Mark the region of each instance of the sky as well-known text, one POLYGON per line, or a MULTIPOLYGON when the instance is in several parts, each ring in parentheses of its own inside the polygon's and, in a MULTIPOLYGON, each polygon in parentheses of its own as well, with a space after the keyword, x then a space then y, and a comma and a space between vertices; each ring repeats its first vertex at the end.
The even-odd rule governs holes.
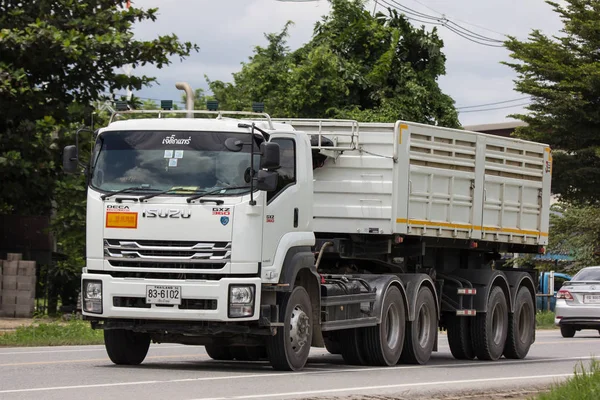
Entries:
MULTIPOLYGON (((255 46, 266 44, 265 33, 280 32, 287 20, 294 22, 287 42, 292 51, 310 40, 315 23, 329 12, 329 3, 325 0, 310 1, 302 0, 161 0, 133 0, 134 6, 144 8, 159 7, 157 22, 137 24, 135 31, 137 38, 149 40, 159 35, 175 33, 182 41, 192 41, 200 47, 200 51, 181 61, 177 58, 166 68, 145 67, 134 70, 135 75, 142 73, 157 77, 159 83, 134 93, 141 98, 181 100, 182 92, 175 88, 176 81, 186 81, 194 88, 208 89, 205 74, 212 80, 232 81, 232 73, 239 71, 242 63, 248 60, 255 46)), ((459 120, 463 126, 511 121, 506 115, 527 111, 522 107, 527 101, 524 94, 514 91, 515 72, 500 61, 510 61, 509 51, 502 47, 491 47, 472 42, 443 27, 439 27, 438 32, 444 43, 443 51, 446 56, 446 75, 439 77, 439 84, 443 91, 454 99, 459 110, 459 120)), ((448 20, 485 37, 502 40, 509 35, 525 40, 533 29, 538 29, 550 36, 559 34, 563 22, 544 0, 376 0, 368 0, 366 7, 370 12, 375 8, 384 12, 385 2, 392 5, 399 4, 417 12, 436 17, 445 16, 448 20)), ((419 22, 412 21, 415 25, 423 25, 419 22)), ((434 26, 425 24, 430 30, 434 26)))

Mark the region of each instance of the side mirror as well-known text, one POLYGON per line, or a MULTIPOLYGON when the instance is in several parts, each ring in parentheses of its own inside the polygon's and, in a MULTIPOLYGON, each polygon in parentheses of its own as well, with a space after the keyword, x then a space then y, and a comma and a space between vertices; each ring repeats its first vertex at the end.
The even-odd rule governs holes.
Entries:
POLYGON ((280 168, 280 148, 278 143, 270 142, 263 142, 260 146, 261 158, 260 167, 269 170, 274 170, 280 168))
POLYGON ((63 153, 63 169, 65 173, 72 174, 78 172, 79 165, 78 158, 78 153, 77 146, 73 145, 69 145, 64 148, 63 153))
POLYGON ((278 176, 277 172, 271 171, 259 170, 257 176, 257 188, 258 190, 270 192, 276 190, 278 181, 278 176))

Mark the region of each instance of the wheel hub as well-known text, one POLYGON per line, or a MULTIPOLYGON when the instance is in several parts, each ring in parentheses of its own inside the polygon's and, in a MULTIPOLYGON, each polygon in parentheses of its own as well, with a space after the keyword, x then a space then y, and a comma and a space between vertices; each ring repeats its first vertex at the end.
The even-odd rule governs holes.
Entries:
POLYGON ((305 312, 297 305, 292 312, 290 323, 290 341, 291 347, 294 352, 299 352, 307 344, 309 336, 310 328, 309 318, 305 312))

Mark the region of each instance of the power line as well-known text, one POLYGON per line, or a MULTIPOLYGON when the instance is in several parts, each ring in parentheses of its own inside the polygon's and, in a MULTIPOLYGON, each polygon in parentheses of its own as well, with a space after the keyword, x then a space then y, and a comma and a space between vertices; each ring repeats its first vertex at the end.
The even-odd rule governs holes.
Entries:
MULTIPOLYGON (((389 0, 394 4, 392 4, 386 0, 378 0, 380 1, 389 7, 401 12, 407 19, 425 24, 440 26, 442 26, 454 33, 474 43, 490 47, 504 47, 501 40, 485 36, 464 27, 450 20, 443 15, 442 17, 438 17, 423 13, 401 4, 395 0, 389 0)), ((433 12, 440 13, 432 9, 433 12)))
MULTIPOLYGON (((503 36, 508 36, 508 35, 485 27, 475 24, 456 18, 451 18, 459 22, 481 29, 485 30, 489 32, 497 34, 503 36)), ((411 0, 414 2, 442 16, 445 16, 446 14, 436 10, 418 0, 411 0)))
POLYGON ((401 11, 409 13, 413 15, 439 22, 443 25, 452 30, 453 29, 461 31, 464 35, 471 36, 475 39, 498 43, 502 43, 502 41, 479 34, 461 26, 450 20, 445 16, 443 14, 441 18, 423 13, 401 4, 395 0, 389 0, 397 6, 396 8, 400 8, 401 11), (455 25, 452 28, 447 25, 455 25))
POLYGON ((476 105, 466 106, 457 107, 457 110, 463 109, 476 108, 495 105, 509 103, 517 101, 521 101, 526 99, 530 99, 530 96, 524 96, 526 97, 517 98, 509 100, 501 101, 490 103, 476 105))
POLYGON ((489 108, 473 110, 461 111, 457 111, 460 113, 466 113, 479 112, 497 110, 518 107, 529 105, 532 104, 529 102, 525 102, 527 103, 523 103, 506 106, 500 107, 489 108))

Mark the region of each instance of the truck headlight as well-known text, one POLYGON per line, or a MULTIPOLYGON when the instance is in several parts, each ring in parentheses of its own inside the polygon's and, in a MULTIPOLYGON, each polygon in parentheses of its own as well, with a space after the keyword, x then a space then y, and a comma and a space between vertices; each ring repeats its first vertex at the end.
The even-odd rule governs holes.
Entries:
POLYGON ((94 280, 83 280, 83 310, 90 313, 102 314, 102 282, 94 280))
POLYGON ((231 318, 252 317, 254 313, 255 285, 231 285, 229 288, 229 305, 228 316, 231 318))

